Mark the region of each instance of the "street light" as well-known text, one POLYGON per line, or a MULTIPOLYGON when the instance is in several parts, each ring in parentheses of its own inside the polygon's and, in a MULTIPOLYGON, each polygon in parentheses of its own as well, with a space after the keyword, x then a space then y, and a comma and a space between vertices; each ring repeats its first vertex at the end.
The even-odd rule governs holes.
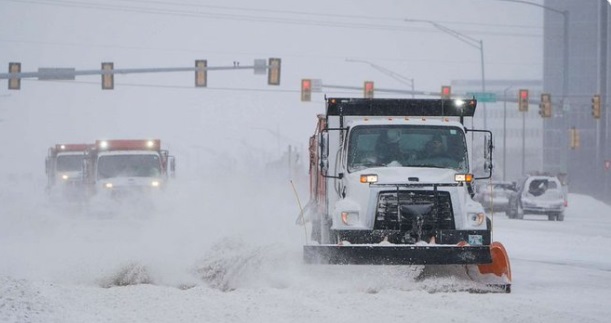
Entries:
MULTIPOLYGON (((560 111, 558 120, 550 125, 559 125, 551 127, 564 131, 568 128, 569 117, 567 112, 568 108, 567 98, 568 92, 569 66, 569 10, 561 10, 551 7, 532 2, 520 0, 496 0, 499 1, 510 2, 529 5, 537 7, 559 14, 563 15, 563 28, 562 37, 563 41, 562 66, 562 91, 560 99, 560 111)), ((559 147, 552 147, 557 140, 549 137, 553 137, 556 134, 548 135, 545 133, 546 126, 544 126, 543 139, 543 154, 544 164, 546 164, 545 158, 546 154, 545 151, 547 147, 558 148, 562 149, 562 145, 559 147)), ((569 151, 567 150, 562 159, 558 163, 565 173, 568 171, 569 155, 569 151)))
POLYGON ((555 8, 531 2, 520 0, 496 0, 498 1, 511 2, 525 4, 534 6, 557 13, 563 15, 563 77, 561 105, 564 110, 564 108, 566 97, 568 90, 568 76, 569 44, 568 30, 569 22, 569 11, 565 10, 559 10, 555 8))
MULTIPOLYGON (((405 19, 406 22, 421 22, 428 23, 432 25, 436 28, 458 39, 472 47, 479 49, 480 53, 481 67, 482 88, 482 92, 486 92, 485 82, 484 59, 484 53, 483 40, 478 40, 474 38, 461 33, 457 31, 444 26, 430 20, 414 19, 405 19)), ((484 105, 483 113, 484 119, 484 129, 487 129, 487 115, 485 106, 485 102, 484 105)))
POLYGON ((364 63, 369 65, 373 68, 386 74, 398 81, 402 83, 407 84, 411 86, 412 96, 413 99, 415 96, 415 89, 414 80, 412 77, 411 79, 394 72, 390 70, 365 60, 354 59, 346 58, 346 62, 353 62, 364 63))

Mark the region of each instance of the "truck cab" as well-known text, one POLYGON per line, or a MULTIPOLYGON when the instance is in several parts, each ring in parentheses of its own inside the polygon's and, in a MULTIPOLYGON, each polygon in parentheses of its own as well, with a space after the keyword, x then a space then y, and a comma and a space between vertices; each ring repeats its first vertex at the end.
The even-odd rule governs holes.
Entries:
POLYGON ((47 192, 54 195, 59 195, 65 197, 77 197, 81 195, 84 183, 83 168, 83 164, 86 152, 93 145, 85 144, 58 144, 49 148, 45 163, 45 172, 47 176, 47 192))
POLYGON ((152 193, 163 189, 167 183, 169 167, 172 174, 174 158, 169 155, 167 150, 162 150, 160 140, 100 140, 96 141, 94 148, 89 151, 86 161, 87 178, 92 194, 116 197, 129 196, 142 193, 152 193))

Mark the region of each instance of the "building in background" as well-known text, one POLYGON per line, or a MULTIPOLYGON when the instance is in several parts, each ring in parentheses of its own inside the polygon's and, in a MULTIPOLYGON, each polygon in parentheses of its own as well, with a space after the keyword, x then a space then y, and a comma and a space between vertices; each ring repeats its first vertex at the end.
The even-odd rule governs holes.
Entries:
POLYGON ((554 173, 559 172, 567 172, 571 192, 587 194, 611 203, 611 155, 609 122, 610 118, 610 70, 609 66, 611 26, 609 24, 611 12, 609 2, 605 0, 580 1, 576 0, 544 0, 543 5, 544 24, 543 59, 543 92, 551 94, 553 111, 551 117, 543 119, 543 170, 554 173), (592 108, 594 95, 600 95, 601 113, 598 119, 594 118, 592 108), (578 138, 570 137, 576 133, 578 138))

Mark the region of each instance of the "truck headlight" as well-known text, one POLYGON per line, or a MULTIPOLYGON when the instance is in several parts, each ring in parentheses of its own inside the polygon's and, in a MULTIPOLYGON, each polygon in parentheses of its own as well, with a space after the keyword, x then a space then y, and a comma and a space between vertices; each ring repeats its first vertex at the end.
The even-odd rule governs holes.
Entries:
POLYGON ((152 181, 151 184, 152 187, 158 187, 160 186, 160 182, 158 181, 152 181))
POLYGON ((69 178, 70 177, 66 174, 64 174, 60 177, 64 180, 68 180, 69 178))
POLYGON ((469 183, 473 181, 473 174, 455 174, 455 181, 458 182, 465 182, 469 183))
POLYGON ((375 174, 365 174, 360 176, 360 182, 363 183, 376 183, 378 180, 378 176, 375 174))
POLYGON ((108 189, 112 189, 113 188, 113 184, 110 182, 108 182, 104 184, 104 187, 108 189))
POLYGON ((468 215, 470 223, 475 226, 479 226, 483 224, 486 216, 485 215, 484 213, 469 213, 469 215, 468 215))
POLYGON ((349 226, 357 224, 359 221, 359 216, 358 212, 341 212, 341 219, 344 224, 349 226))

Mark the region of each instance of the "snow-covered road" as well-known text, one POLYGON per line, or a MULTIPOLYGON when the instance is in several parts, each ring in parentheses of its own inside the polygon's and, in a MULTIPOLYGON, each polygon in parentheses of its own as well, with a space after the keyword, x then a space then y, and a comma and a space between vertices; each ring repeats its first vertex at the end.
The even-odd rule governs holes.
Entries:
POLYGON ((512 262, 513 282, 512 294, 476 294, 452 291, 459 283, 450 279, 415 281, 417 267, 362 267, 306 266, 301 263, 301 246, 304 241, 304 228, 294 225, 298 207, 289 183, 265 186, 250 178, 245 184, 182 183, 190 188, 170 192, 170 200, 158 204, 155 214, 143 213, 139 208, 125 209, 121 215, 93 216, 78 208, 54 208, 40 195, 19 193, 32 190, 2 187, 0 222, 0 322, 379 322, 400 320, 438 322, 607 322, 611 312, 611 207, 586 196, 570 194, 565 222, 551 222, 542 217, 528 216, 523 220, 509 220, 501 213, 494 216, 494 239, 504 242, 512 262))

